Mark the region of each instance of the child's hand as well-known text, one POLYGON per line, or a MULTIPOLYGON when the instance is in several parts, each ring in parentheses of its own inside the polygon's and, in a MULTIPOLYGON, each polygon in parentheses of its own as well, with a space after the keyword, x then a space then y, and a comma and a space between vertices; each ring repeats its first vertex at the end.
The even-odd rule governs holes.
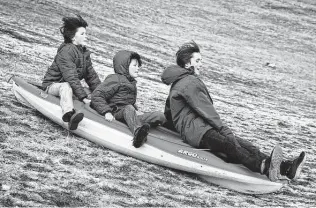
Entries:
POLYGON ((112 114, 112 113, 109 112, 105 114, 105 119, 110 122, 116 119, 114 117, 112 114))
POLYGON ((90 99, 84 98, 83 101, 85 104, 88 104, 92 101, 90 99))

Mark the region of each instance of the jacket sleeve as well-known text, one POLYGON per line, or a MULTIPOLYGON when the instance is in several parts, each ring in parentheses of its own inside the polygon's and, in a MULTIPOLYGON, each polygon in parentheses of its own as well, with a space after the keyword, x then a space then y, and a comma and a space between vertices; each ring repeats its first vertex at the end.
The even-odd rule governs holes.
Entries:
POLYGON ((87 70, 87 75, 85 79, 87 84, 88 84, 91 91, 94 91, 101 82, 98 75, 94 69, 92 65, 91 59, 89 54, 89 56, 87 58, 87 66, 86 64, 87 70))
POLYGON ((138 105, 137 107, 136 102, 133 106, 137 112, 139 110, 138 105))
POLYGON ((164 127, 171 130, 176 131, 177 131, 174 126, 171 113, 170 104, 170 98, 168 95, 168 98, 166 100, 164 113, 166 120, 165 124, 164 122, 163 125, 164 127))
POLYGON ((168 95, 168 98, 166 100, 164 113, 165 117, 167 120, 168 121, 172 121, 172 118, 170 106, 170 98, 168 95))
POLYGON ((196 113, 206 121, 214 128, 218 131, 220 131, 223 126, 223 124, 218 113, 216 111, 207 93, 207 89, 204 89, 201 85, 192 83, 191 84, 187 86, 183 92, 183 97, 184 97, 186 101, 196 113))
POLYGON ((75 62, 75 57, 76 56, 72 55, 71 48, 67 47, 68 48, 61 49, 64 51, 60 51, 57 55, 56 58, 56 62, 62 74, 63 79, 70 84, 74 94, 77 96, 80 101, 81 101, 88 96, 87 95, 82 86, 79 79, 75 62))
POLYGON ((118 90, 119 88, 119 82, 114 80, 108 79, 107 79, 102 83, 92 92, 91 101, 91 107, 96 110, 99 114, 104 115, 108 112, 111 112, 115 104, 112 103, 112 104, 108 102, 109 99, 113 97, 118 90))

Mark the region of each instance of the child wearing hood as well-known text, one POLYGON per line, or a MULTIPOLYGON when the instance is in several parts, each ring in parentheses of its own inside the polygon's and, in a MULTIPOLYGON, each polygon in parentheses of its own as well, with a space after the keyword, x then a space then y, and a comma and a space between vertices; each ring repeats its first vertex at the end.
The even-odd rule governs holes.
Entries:
POLYGON ((91 107, 96 110, 99 114, 103 115, 107 121, 117 120, 126 123, 134 136, 133 141, 133 146, 137 148, 141 146, 146 141, 149 129, 156 126, 163 124, 166 120, 163 113, 157 112, 145 113, 141 115, 137 115, 136 99, 137 95, 136 79, 138 76, 138 72, 139 68, 142 64, 140 56, 138 53, 124 50, 118 52, 113 59, 113 63, 115 74, 110 75, 93 91, 91 99, 91 107))
POLYGON ((79 123, 84 117, 83 113, 75 111, 73 103, 73 94, 81 101, 88 104, 90 101, 88 91, 93 91, 101 82, 92 65, 90 57, 90 51, 85 47, 87 22, 79 15, 76 17, 64 17, 62 20, 64 23, 60 30, 64 38, 64 43, 61 44, 59 48, 52 64, 48 69, 44 77, 42 84, 43 88, 49 94, 60 97, 60 104, 63 114, 62 119, 64 122, 68 122, 68 127, 71 131, 77 129, 79 123), (82 79, 89 85, 89 89, 84 87, 81 83, 82 79))

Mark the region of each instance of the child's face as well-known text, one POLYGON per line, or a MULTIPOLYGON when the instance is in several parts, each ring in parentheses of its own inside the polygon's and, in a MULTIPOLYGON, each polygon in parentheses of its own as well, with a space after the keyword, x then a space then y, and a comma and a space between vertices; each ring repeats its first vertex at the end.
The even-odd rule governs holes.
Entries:
POLYGON ((200 75, 200 71, 202 64, 202 58, 200 53, 195 52, 192 54, 192 58, 191 58, 189 63, 186 64, 185 68, 189 68, 193 66, 194 68, 195 74, 200 75))
POLYGON ((138 77, 139 64, 137 59, 132 59, 129 66, 129 73, 131 77, 136 78, 138 77))
POLYGON ((77 33, 76 31, 74 38, 71 40, 73 40, 73 44, 78 45, 85 45, 86 37, 87 37, 86 34, 86 29, 84 27, 80 27, 77 29, 77 33))

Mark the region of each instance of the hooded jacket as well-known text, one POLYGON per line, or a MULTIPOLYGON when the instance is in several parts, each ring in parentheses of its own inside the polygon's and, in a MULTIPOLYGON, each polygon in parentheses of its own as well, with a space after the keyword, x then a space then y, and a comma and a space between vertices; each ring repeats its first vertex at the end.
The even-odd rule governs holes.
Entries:
POLYGON ((58 49, 57 54, 52 64, 48 69, 44 77, 42 84, 43 88, 45 89, 53 83, 68 82, 73 90, 74 95, 76 95, 81 102, 87 95, 82 86, 80 80, 84 79, 89 86, 90 90, 93 91, 101 82, 97 74, 93 68, 92 63, 90 57, 91 52, 84 47, 75 45, 71 43, 63 43, 58 49))
POLYGON ((129 66, 131 61, 131 57, 134 52, 128 51, 120 51, 113 57, 113 63, 115 74, 108 75, 106 78, 95 90, 92 94, 91 103, 91 107, 96 110, 99 114, 104 115, 108 112, 112 112, 118 109, 120 109, 127 105, 133 105, 136 109, 135 105, 137 94, 136 80, 130 76, 129 71, 129 66))
POLYGON ((168 85, 172 84, 170 90, 165 107, 165 115, 167 120, 171 120, 175 128, 180 134, 183 140, 194 147, 199 147, 201 140, 206 132, 211 129, 214 129, 218 131, 222 130, 224 126, 220 118, 213 105, 213 102, 204 83, 196 76, 194 75, 194 71, 190 69, 188 70, 175 65, 171 65, 165 69, 162 74, 162 82, 168 85))

